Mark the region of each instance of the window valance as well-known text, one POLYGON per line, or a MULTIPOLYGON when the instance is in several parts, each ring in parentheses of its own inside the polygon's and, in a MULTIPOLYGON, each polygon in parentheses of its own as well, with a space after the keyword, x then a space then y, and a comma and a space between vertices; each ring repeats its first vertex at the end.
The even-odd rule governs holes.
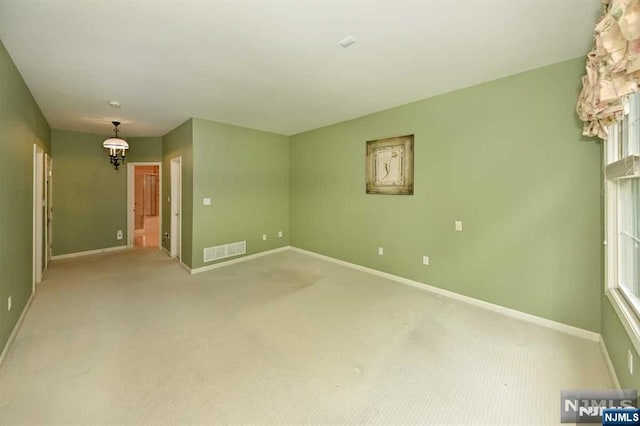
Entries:
POLYGON ((607 126, 622 119, 626 106, 626 95, 639 91, 640 75, 640 0, 604 0, 604 14, 596 26, 594 48, 587 56, 586 75, 582 77, 583 88, 580 94, 577 105, 577 113, 584 122, 583 134, 589 136, 598 136, 605 139, 607 135, 607 126))

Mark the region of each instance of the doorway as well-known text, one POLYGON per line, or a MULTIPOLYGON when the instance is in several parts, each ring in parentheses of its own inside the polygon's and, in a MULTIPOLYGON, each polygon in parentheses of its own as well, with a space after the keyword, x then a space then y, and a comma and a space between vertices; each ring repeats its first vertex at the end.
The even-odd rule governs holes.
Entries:
POLYGON ((171 215, 170 224, 170 255, 179 259, 181 259, 181 228, 182 224, 181 219, 181 182, 182 178, 181 157, 177 157, 170 160, 170 178, 171 182, 170 211, 171 215))
POLYGON ((44 235, 45 241, 45 259, 44 270, 47 270, 50 261, 52 257, 52 222, 53 218, 52 195, 52 182, 53 176, 51 155, 44 153, 44 193, 45 231, 44 235))
POLYGON ((44 150, 34 143, 33 160, 33 278, 32 291, 35 292, 35 286, 42 281, 45 259, 46 244, 45 240, 44 211, 45 207, 44 192, 44 150))
POLYGON ((160 163, 128 163, 128 174, 129 181, 128 190, 128 243, 129 247, 146 248, 160 248, 161 218, 160 208, 161 186, 161 171, 160 163))

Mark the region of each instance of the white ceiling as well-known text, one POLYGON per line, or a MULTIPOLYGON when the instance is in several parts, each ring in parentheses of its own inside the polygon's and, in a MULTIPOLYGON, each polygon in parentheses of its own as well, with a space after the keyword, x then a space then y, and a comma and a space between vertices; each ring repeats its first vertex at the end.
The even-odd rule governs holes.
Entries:
POLYGON ((601 0, 161 0, 0 0, 0 36, 52 127, 97 133, 110 133, 112 119, 122 120, 122 136, 160 136, 192 116, 290 135, 489 80, 586 54, 591 46, 593 27, 601 11, 601 0), (351 34, 358 42, 346 50, 337 43, 351 34), (108 107, 107 100, 119 100, 123 106, 118 110, 108 107))

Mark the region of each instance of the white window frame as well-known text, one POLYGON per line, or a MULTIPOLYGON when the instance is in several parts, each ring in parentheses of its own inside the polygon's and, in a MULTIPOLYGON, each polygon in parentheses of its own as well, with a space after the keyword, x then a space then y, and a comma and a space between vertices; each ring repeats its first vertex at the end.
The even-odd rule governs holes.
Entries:
POLYGON ((604 213, 605 249, 605 293, 622 323, 636 351, 640 352, 640 299, 629 294, 619 285, 620 267, 618 260, 619 245, 618 234, 618 225, 621 213, 618 208, 619 202, 619 180, 628 177, 640 177, 640 125, 640 94, 634 94, 629 97, 627 112, 624 123, 615 123, 609 127, 609 135, 603 146, 603 161, 605 209, 604 213), (630 150, 628 141, 636 141, 634 146, 630 150), (636 124, 632 126, 627 125, 630 118, 636 124), (626 132, 620 131, 626 126, 626 132))

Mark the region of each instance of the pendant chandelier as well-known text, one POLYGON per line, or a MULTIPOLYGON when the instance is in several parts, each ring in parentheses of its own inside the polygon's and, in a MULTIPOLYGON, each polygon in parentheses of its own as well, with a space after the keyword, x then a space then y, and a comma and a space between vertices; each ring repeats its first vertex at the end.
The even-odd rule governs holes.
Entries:
POLYGON ((111 138, 106 139, 103 143, 103 147, 109 150, 110 163, 113 165, 115 170, 118 170, 121 163, 124 163, 126 155, 126 151, 129 147, 128 143, 124 140, 118 137, 118 127, 121 123, 113 120, 112 124, 114 125, 114 132, 115 136, 111 138))

